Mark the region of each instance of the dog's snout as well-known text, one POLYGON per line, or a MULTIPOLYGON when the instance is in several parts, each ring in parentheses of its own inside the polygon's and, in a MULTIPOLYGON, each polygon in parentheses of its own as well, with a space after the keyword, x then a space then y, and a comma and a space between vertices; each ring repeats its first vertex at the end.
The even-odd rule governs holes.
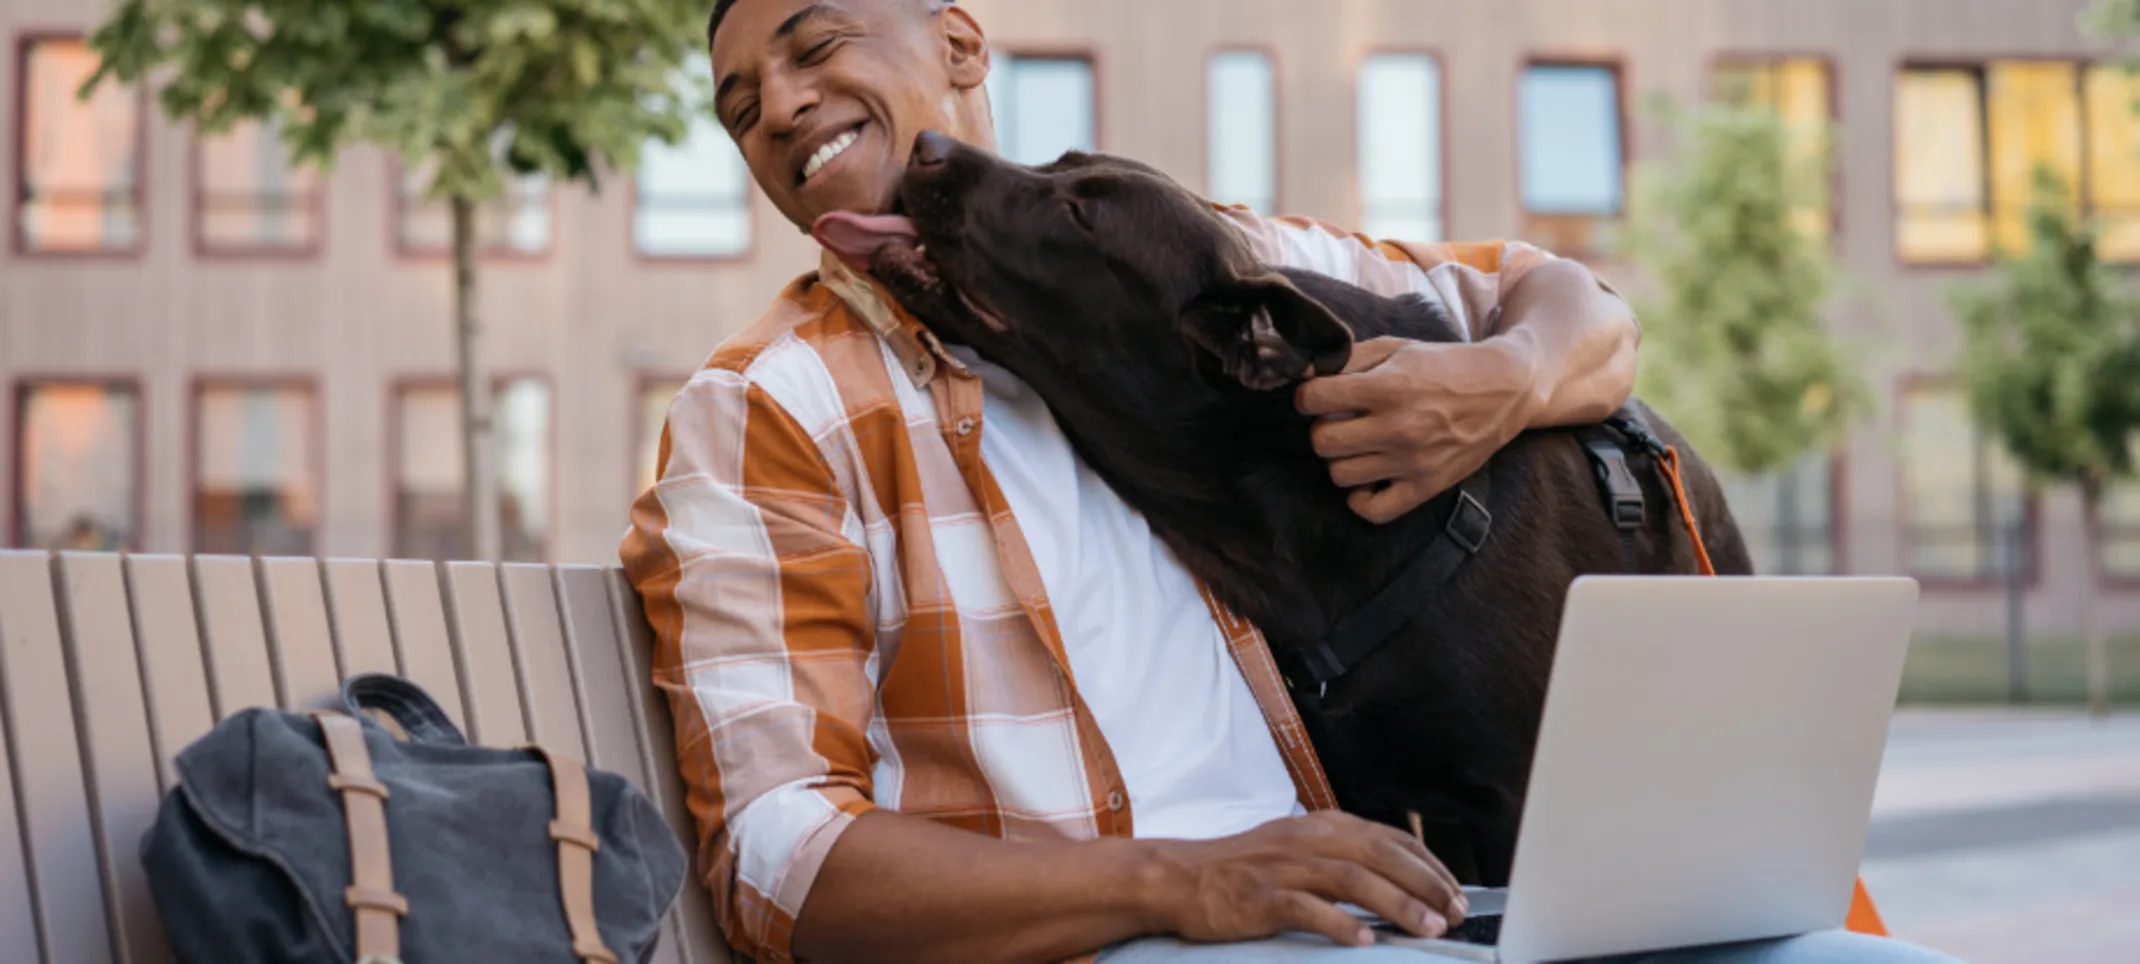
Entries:
POLYGON ((917 166, 926 167, 940 166, 950 161, 958 143, 951 137, 937 131, 924 131, 917 139, 912 156, 912 163, 917 166))

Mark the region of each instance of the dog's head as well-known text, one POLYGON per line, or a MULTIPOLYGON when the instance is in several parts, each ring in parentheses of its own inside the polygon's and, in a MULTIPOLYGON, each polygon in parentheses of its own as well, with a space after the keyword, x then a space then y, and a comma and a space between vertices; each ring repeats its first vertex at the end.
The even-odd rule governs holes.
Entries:
POLYGON ((1240 233, 1204 202, 1151 167, 1113 156, 1073 152, 1048 165, 1024 167, 932 132, 919 139, 900 193, 900 213, 886 216, 826 215, 814 233, 831 252, 878 277, 913 314, 945 340, 968 345, 1030 382, 1064 379, 1085 394, 1150 389, 1125 380, 1158 369, 1200 370, 1213 382, 1264 392, 1342 369, 1351 354, 1352 334, 1338 317, 1279 273, 1257 262, 1240 233))

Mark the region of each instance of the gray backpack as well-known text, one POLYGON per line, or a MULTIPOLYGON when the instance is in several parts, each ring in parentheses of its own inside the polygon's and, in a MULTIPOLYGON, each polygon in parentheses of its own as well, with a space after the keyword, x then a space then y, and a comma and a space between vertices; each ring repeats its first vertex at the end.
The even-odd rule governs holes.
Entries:
POLYGON ((302 715, 252 708, 229 717, 176 757, 177 778, 140 850, 149 886, 173 954, 183 964, 450 964, 485 962, 633 964, 650 958, 663 916, 680 891, 688 857, 650 800, 625 780, 539 748, 508 750, 472 746, 423 690, 399 677, 368 674, 345 681, 342 711, 302 715))

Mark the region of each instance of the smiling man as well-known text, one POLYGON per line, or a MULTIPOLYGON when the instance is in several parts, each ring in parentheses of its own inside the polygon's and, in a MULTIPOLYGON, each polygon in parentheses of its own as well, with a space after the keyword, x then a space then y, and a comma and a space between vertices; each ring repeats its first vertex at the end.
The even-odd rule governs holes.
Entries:
MULTIPOLYGON (((890 208, 917 136, 932 130, 993 147, 984 34, 970 12, 939 0, 719 0, 708 28, 720 116, 762 188, 788 220, 826 242, 822 268, 791 283, 759 323, 724 344, 674 401, 663 436, 659 484, 639 499, 621 554, 658 636, 654 678, 674 707, 679 761, 702 837, 698 857, 731 942, 758 960, 1054 961, 1255 960, 1418 961, 1418 953, 1376 946, 1349 904, 1431 936, 1460 921, 1466 907, 1451 875, 1410 836, 1340 814, 1261 637, 1210 600, 1145 526, 1076 456, 1042 404, 1011 375, 930 336, 852 264, 898 227, 890 208), (1269 941, 1284 931, 1321 935, 1317 940, 1269 941)), ((1421 245, 1370 242, 1317 223, 1226 211, 1265 260, 1328 273, 1388 294, 1413 292, 1442 301, 1473 337, 1462 345, 1368 342, 1349 373, 1305 384, 1299 406, 1329 416, 1314 441, 1361 514, 1380 521, 1400 515, 1471 472, 1525 427, 1598 420, 1629 396, 1638 330, 1627 306, 1584 268, 1519 244, 1421 245)), ((1676 961, 1932 961, 1901 945, 1837 934, 1661 958, 1676 961)))

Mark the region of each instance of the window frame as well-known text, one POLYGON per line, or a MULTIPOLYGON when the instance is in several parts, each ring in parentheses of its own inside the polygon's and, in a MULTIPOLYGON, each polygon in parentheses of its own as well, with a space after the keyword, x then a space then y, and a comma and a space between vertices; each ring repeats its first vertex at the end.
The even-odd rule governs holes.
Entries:
MULTIPOLYGON (((1917 573, 1914 566, 1918 542, 1910 465, 1897 448, 1895 476, 1898 569, 1914 578, 1925 591, 1947 594, 1976 594, 2005 591, 2006 583, 2000 574, 1969 576, 1928 575, 1917 573)), ((1960 375, 1933 372, 1908 373, 1896 379, 1894 415, 1895 438, 1900 445, 1908 430, 1908 396, 1912 391, 1950 389, 1966 393, 1966 387, 1960 375)), ((2030 492, 2024 502, 2022 512, 2028 531, 2026 551, 2028 556, 2023 585, 2025 591, 2040 589, 2044 573, 2043 554, 2045 540, 2041 492, 2030 492)), ((1996 439, 1986 439, 1988 444, 1997 445, 1996 439)), ((1984 480, 1973 479, 1972 487, 1984 480)))
POLYGON ((644 466, 638 462, 640 442, 649 430, 655 428, 647 419, 644 403, 648 393, 655 386, 668 384, 687 385, 697 372, 669 372, 653 369, 640 369, 633 372, 630 406, 632 431, 629 437, 632 450, 628 459, 627 486, 634 500, 645 491, 640 485, 640 473, 644 466))
MULTIPOLYGON (((760 248, 760 229, 764 221, 757 203, 759 192, 746 164, 742 205, 748 225, 745 243, 739 251, 727 254, 650 253, 638 243, 637 224, 643 198, 638 172, 633 173, 626 191, 627 199, 626 242, 635 263, 647 265, 674 265, 695 266, 718 265, 746 265, 756 262, 760 248)), ((555 184, 553 180, 553 200, 555 184)))
POLYGON ((206 222, 204 176, 206 172, 205 141, 214 135, 204 135, 196 129, 190 137, 189 155, 188 208, 190 245, 195 259, 212 261, 259 261, 300 262, 317 260, 323 253, 330 229, 327 200, 332 178, 328 171, 313 168, 318 178, 308 206, 317 230, 305 245, 283 246, 254 244, 240 245, 221 245, 210 243, 205 232, 206 222))
MULTIPOLYGON (((1092 83, 1091 119, 1092 123, 1092 151, 1103 152, 1107 151, 1104 74, 1099 50, 1095 46, 1076 44, 1022 44, 1013 42, 989 45, 992 52, 1008 56, 1013 61, 1034 59, 1041 60, 1071 60, 1084 62, 1090 74, 1092 83)), ((991 128, 1000 120, 991 112, 991 128)), ((1000 140, 1000 130, 992 130, 1000 140)))
POLYGON ((229 374, 210 373, 195 375, 188 380, 185 422, 185 540, 193 553, 201 553, 198 507, 201 490, 201 446, 205 438, 202 416, 202 398, 210 390, 293 390, 309 394, 312 400, 311 431, 313 442, 309 460, 314 474, 314 498, 319 502, 320 518, 310 538, 311 550, 306 555, 318 556, 324 534, 329 477, 326 470, 326 399, 321 391, 319 378, 311 374, 229 374))
POLYGON ((11 255, 20 259, 86 260, 139 260, 146 252, 151 226, 148 183, 149 117, 153 105, 146 87, 136 87, 132 94, 136 100, 134 135, 132 199, 137 223, 132 245, 85 250, 39 250, 30 246, 22 228, 22 215, 28 200, 27 153, 28 71, 31 50, 41 43, 88 43, 88 33, 71 30, 21 30, 16 33, 12 51, 14 59, 9 69, 13 78, 13 107, 10 163, 12 178, 8 228, 11 255))
POLYGON ((147 514, 148 400, 143 378, 137 375, 78 372, 17 372, 10 384, 9 417, 4 427, 9 469, 6 530, 10 546, 22 547, 26 536, 23 525, 26 496, 22 451, 23 429, 30 392, 42 385, 89 385, 132 392, 137 408, 133 429, 133 467, 131 483, 133 526, 124 547, 126 551, 142 552, 149 523, 147 514))
MULTIPOLYGON (((1363 230, 1367 219, 1368 207, 1361 171, 1364 159, 1360 151, 1360 133, 1363 120, 1359 107, 1360 79, 1368 62, 1378 56, 1424 56, 1435 64, 1437 76, 1437 123, 1433 132, 1439 163, 1436 205, 1436 215, 1444 236, 1436 243, 1446 243, 1459 236, 1450 230, 1450 194, 1451 180, 1448 145, 1451 106, 1448 61, 1441 48, 1421 45, 1375 45, 1362 50, 1352 63, 1348 80, 1351 90, 1348 107, 1351 117, 1351 171, 1355 184, 1352 192, 1353 230, 1363 230)), ((1516 187, 1520 209, 1521 183, 1516 187)), ((1515 135, 1520 150, 1520 127, 1515 135)), ((1411 239, 1375 239, 1380 240, 1415 240, 1411 239)))
POLYGON ((1846 236, 1844 228, 1844 153, 1840 143, 1844 135, 1841 97, 1842 81, 1840 64, 1832 53, 1798 49, 1756 49, 1724 48, 1713 51, 1708 58, 1702 83, 1703 103, 1715 103, 1720 93, 1717 83, 1720 69, 1734 63, 1752 63, 1773 65, 1789 61, 1809 61, 1821 64, 1827 83, 1827 119, 1836 133, 1836 143, 1831 144, 1826 175, 1829 213, 1828 239, 1832 255, 1843 255, 1846 236))
MULTIPOLYGON (((451 262, 453 255, 451 242, 438 249, 412 246, 405 241, 402 231, 403 220, 409 206, 401 191, 407 167, 401 158, 388 152, 387 157, 387 187, 390 196, 386 211, 387 243, 394 258, 401 262, 426 263, 451 262)), ((546 264, 555 256, 564 233, 561 229, 559 199, 564 184, 556 177, 551 175, 544 201, 549 223, 548 236, 542 250, 528 253, 503 244, 484 244, 479 237, 475 246, 475 257, 479 263, 546 264)), ((509 183, 517 176, 506 170, 501 174, 509 183)))
MULTIPOLYGON (((398 536, 401 529, 400 505, 403 438, 405 430, 400 403, 406 391, 445 389, 458 393, 461 379, 452 374, 403 374, 390 379, 386 399, 386 457, 381 460, 385 474, 384 496, 385 548, 387 558, 399 558, 398 536)), ((562 517, 559 467, 561 463, 558 395, 556 380, 549 373, 534 369, 509 368, 493 370, 490 375, 494 414, 497 394, 506 383, 522 380, 540 381, 550 393, 550 417, 545 442, 549 493, 543 515, 546 528, 538 553, 545 565, 555 558, 562 517)))
MULTIPOLYGON (((1633 189, 1632 165, 1634 161, 1628 94, 1631 73, 1625 53, 1557 53, 1548 51, 1527 53, 1517 66, 1511 91, 1511 130, 1516 168, 1511 187, 1520 235, 1530 243, 1541 245, 1531 224, 1538 218, 1559 219, 1590 218, 1598 227, 1624 222, 1633 189), (1531 211, 1526 202, 1522 167, 1525 149, 1522 118, 1524 79, 1532 69, 1558 67, 1606 69, 1614 78, 1615 116, 1619 154, 1619 209, 1609 214, 1549 214, 1531 211)), ((1593 242, 1577 249, 1546 248, 1555 254, 1585 261, 1597 261, 1603 256, 1601 248, 1593 242)))
POLYGON ((1213 196, 1213 146, 1211 134, 1212 110, 1215 98, 1211 75, 1213 66, 1220 57, 1231 54, 1249 54, 1261 57, 1270 70, 1271 88, 1270 124, 1272 132, 1271 156, 1272 180, 1269 211, 1256 213, 1265 217, 1278 217, 1283 209, 1284 185, 1284 136, 1282 96, 1285 90, 1279 52, 1275 46, 1256 44, 1224 44, 1208 48, 1201 62, 1202 74, 1200 113, 1204 121, 1203 136, 1199 138, 1199 165, 1204 181, 1202 194, 1213 203, 1223 203, 1213 196))
MULTIPOLYGON (((1829 577, 1850 575, 1852 571, 1848 554, 1850 546, 1849 536, 1850 500, 1848 484, 1850 460, 1847 444, 1839 444, 1824 453, 1828 467, 1823 482, 1827 490, 1828 518, 1827 546, 1830 556, 1830 571, 1818 575, 1829 577)), ((1762 558, 1752 558, 1757 574, 1773 575, 1761 569, 1762 558)), ((1744 539, 1745 524, 1734 514, 1734 523, 1744 539)), ((1777 473, 1756 478, 1772 482, 1777 473)), ((1807 457, 1816 454, 1809 450, 1807 457)))

